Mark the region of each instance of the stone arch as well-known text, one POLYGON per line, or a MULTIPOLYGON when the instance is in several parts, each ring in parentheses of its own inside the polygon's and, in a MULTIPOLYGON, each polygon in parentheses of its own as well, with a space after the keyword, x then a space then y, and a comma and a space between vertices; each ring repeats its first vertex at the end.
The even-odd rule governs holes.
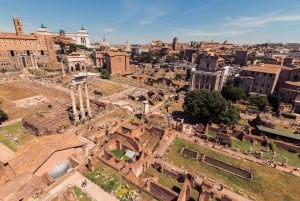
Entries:
POLYGON ((80 63, 76 63, 75 66, 75 71, 81 71, 81 68, 80 63))

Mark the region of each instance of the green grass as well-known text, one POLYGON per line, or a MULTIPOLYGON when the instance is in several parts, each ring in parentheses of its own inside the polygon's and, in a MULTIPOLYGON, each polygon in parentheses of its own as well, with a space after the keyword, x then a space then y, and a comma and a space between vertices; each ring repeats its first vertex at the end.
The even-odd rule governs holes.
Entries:
POLYGON ((113 155, 117 157, 119 159, 120 159, 125 155, 125 151, 118 149, 113 150, 111 151, 113 155))
POLYGON ((208 130, 208 135, 213 138, 216 138, 217 134, 217 132, 216 131, 208 130))
POLYGON ((32 139, 32 136, 30 134, 26 133, 24 133, 24 129, 22 123, 23 122, 17 122, 17 123, 2 127, 1 129, 0 127, 0 142, 1 142, 7 146, 9 148, 14 151, 17 151, 19 146, 21 146, 23 145, 31 139, 32 139), (14 138, 16 138, 18 139, 18 143, 14 142, 14 138), (6 135, 8 131, 9 135, 6 136, 6 135))
POLYGON ((23 132, 23 126, 21 121, 19 122, 17 122, 17 123, 2 127, 2 129, 3 129, 11 133, 18 133, 23 132))
POLYGON ((0 135, 0 142, 7 146, 8 148, 15 152, 17 151, 17 146, 10 141, 9 139, 2 135, 0 135))
POLYGON ((85 193, 80 190, 82 189, 79 189, 79 188, 75 186, 73 189, 79 201, 92 201, 92 199, 85 193))
MULTIPOLYGON (((119 190, 124 188, 125 185, 127 191, 128 190, 135 189, 134 187, 125 180, 123 179, 121 174, 115 170, 100 162, 97 162, 95 166, 95 171, 91 172, 87 171, 83 172, 82 173, 88 178, 103 189, 105 191, 110 193, 112 192, 116 193, 120 193, 119 190)), ((138 194, 138 197, 140 197, 140 200, 147 201, 153 201, 153 198, 149 195, 145 193, 142 192, 138 194)), ((128 201, 130 200, 122 199, 122 201, 128 201)))
POLYGON ((108 172, 107 172, 103 169, 96 169, 95 171, 86 173, 85 176, 102 188, 105 191, 110 193, 111 192, 117 189, 119 184, 119 178, 114 175, 108 172))
POLYGON ((246 160, 239 160, 217 152, 185 140, 177 138, 169 150, 165 155, 165 160, 174 164, 180 167, 183 166, 189 171, 204 176, 208 177, 229 186, 233 187, 236 192, 238 190, 248 195, 254 196, 258 200, 270 200, 274 201, 291 200, 299 200, 299 194, 298 189, 294 187, 300 185, 300 178, 290 174, 286 173, 246 160), (179 152, 182 146, 192 149, 201 153, 205 153, 230 163, 252 171, 254 172, 254 180, 250 181, 239 178, 229 174, 210 166, 188 158, 182 157, 179 152))
MULTIPOLYGON (((232 148, 236 149, 239 146, 240 151, 243 151, 248 152, 251 146, 253 152, 263 152, 263 158, 266 159, 272 159, 272 153, 269 149, 269 151, 266 151, 266 147, 263 146, 258 143, 257 142, 254 146, 249 140, 242 141, 232 138, 232 148)), ((298 153, 293 153, 282 149, 275 146, 275 153, 276 151, 275 161, 279 162, 283 162, 286 157, 288 160, 288 165, 290 165, 296 167, 300 167, 300 158, 298 155, 298 153)))

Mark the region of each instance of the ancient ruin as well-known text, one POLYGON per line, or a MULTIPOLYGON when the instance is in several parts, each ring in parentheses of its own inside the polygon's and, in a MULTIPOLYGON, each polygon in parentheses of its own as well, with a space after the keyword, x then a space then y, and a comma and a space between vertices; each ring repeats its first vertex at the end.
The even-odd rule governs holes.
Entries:
POLYGON ((88 90, 88 85, 85 76, 78 76, 80 77, 75 77, 75 79, 73 79, 69 86, 71 96, 72 104, 73 120, 75 125, 77 125, 81 122, 84 122, 91 118, 92 118, 92 114, 91 110, 89 97, 88 90), (77 90, 78 94, 79 104, 79 113, 78 115, 77 108, 74 92, 77 90), (82 92, 82 88, 84 88, 86 109, 85 107, 84 109, 83 95, 82 92))

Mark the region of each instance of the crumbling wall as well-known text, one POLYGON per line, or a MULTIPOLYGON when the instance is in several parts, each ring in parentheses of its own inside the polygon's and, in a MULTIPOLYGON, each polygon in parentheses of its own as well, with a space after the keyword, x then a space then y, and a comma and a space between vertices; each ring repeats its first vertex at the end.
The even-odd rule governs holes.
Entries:
POLYGON ((154 195, 155 195, 156 198, 162 201, 176 201, 178 197, 178 193, 174 192, 163 186, 157 183, 150 181, 149 184, 150 193, 154 195))

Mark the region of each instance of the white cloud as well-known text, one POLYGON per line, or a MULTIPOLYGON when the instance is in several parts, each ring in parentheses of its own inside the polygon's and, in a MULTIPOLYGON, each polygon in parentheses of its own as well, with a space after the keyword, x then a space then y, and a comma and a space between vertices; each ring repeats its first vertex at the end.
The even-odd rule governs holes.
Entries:
POLYGON ((227 18, 228 23, 224 24, 228 26, 245 27, 259 27, 263 26, 267 24, 279 22, 295 22, 300 21, 300 15, 275 15, 277 16, 272 15, 274 16, 269 16, 251 17, 241 17, 237 19, 235 19, 227 18))
POLYGON ((104 32, 110 33, 115 31, 117 29, 109 27, 108 28, 104 28, 104 32))
POLYGON ((166 12, 162 11, 156 11, 158 12, 151 14, 153 15, 150 15, 147 17, 143 19, 139 20, 139 25, 146 25, 151 23, 156 19, 162 16, 166 15, 166 12))

